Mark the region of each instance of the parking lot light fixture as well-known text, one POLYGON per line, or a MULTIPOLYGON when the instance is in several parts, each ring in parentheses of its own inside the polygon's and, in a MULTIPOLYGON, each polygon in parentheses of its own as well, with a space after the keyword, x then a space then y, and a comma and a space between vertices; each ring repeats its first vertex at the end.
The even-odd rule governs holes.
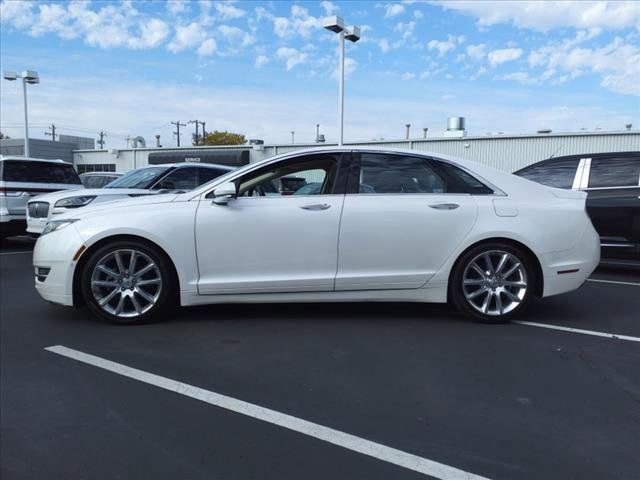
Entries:
POLYGON ((28 122, 27 93, 26 84, 37 84, 40 82, 38 72, 27 70, 19 74, 12 71, 6 71, 2 74, 4 79, 10 81, 14 81, 18 79, 22 79, 24 112, 24 157, 30 157, 29 145, 28 122))
POLYGON ((345 39, 355 43, 360 39, 361 31, 359 27, 353 26, 346 28, 343 19, 338 16, 332 16, 324 18, 323 27, 328 30, 339 35, 339 109, 339 140, 338 144, 343 146, 344 122, 344 79, 345 75, 344 71, 345 39))

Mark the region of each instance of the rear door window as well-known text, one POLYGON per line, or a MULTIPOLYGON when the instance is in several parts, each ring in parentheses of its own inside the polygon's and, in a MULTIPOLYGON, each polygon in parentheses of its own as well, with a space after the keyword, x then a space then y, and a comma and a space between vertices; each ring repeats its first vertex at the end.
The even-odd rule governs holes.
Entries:
POLYGON ((640 181, 640 156, 630 156, 628 157, 616 157, 594 158, 591 161, 590 173, 589 177, 588 188, 597 188, 638 186, 640 181))
POLYGON ((0 178, 7 182, 42 183, 71 184, 81 184, 81 180, 71 164, 42 162, 23 160, 6 160, 0 163, 0 178))
POLYGON ((399 194, 422 193, 446 193, 446 182, 442 175, 433 170, 425 158, 390 154, 362 153, 360 159, 360 168, 358 194, 399 194))
POLYGON ((184 167, 176 169, 163 178, 156 184, 153 187, 154 190, 162 189, 175 190, 191 190, 195 188, 199 185, 198 180, 198 168, 184 167))

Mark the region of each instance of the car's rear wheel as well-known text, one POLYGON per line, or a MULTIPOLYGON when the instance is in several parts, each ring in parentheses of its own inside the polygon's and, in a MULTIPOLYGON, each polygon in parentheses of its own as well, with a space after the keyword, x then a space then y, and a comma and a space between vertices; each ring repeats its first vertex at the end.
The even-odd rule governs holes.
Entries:
POLYGON ((508 244, 500 243, 489 243, 476 246, 462 256, 454 268, 450 290, 453 301, 459 310, 484 323, 505 323, 525 309, 529 302, 534 289, 535 276, 529 256, 520 249, 508 244))
POLYGON ((93 313, 102 318, 118 324, 137 324, 158 320, 173 303, 175 284, 168 260, 153 248, 142 242, 134 241, 117 241, 103 246, 92 253, 84 267, 81 280, 81 288, 86 303, 93 313))

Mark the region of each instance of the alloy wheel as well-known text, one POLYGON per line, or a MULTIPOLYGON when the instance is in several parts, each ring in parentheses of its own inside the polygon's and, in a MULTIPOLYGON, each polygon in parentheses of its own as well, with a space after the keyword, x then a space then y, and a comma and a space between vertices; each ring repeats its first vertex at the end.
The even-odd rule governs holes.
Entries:
POLYGON ((511 253, 500 250, 489 250, 478 255, 470 261, 464 271, 462 278, 462 287, 465 299, 472 308, 485 315, 494 316, 501 316, 514 310, 522 303, 526 295, 528 286, 526 269, 521 260, 511 253))
POLYGON ((147 312, 157 304, 162 288, 162 277, 159 268, 151 257, 144 252, 134 249, 119 249, 108 253, 95 264, 91 277, 91 291, 98 306, 107 313, 118 317, 127 318, 137 317, 147 312))

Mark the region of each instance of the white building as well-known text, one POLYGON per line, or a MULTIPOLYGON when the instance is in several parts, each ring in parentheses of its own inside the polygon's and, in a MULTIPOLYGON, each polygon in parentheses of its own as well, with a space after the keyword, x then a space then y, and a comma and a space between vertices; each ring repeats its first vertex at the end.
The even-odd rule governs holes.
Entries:
MULTIPOLYGON (((588 153, 634 151, 640 151, 640 130, 626 130, 607 132, 550 133, 511 135, 494 135, 467 137, 415 139, 345 143, 345 146, 374 146, 383 148, 398 148, 446 154, 483 163, 505 171, 512 172, 530 164, 552 157, 588 153)), ((109 170, 123 172, 152 163, 165 163, 179 161, 195 161, 233 165, 241 165, 279 154, 310 147, 336 145, 329 143, 298 144, 180 147, 111 149, 107 150, 74 150, 74 163, 80 172, 109 170)))

